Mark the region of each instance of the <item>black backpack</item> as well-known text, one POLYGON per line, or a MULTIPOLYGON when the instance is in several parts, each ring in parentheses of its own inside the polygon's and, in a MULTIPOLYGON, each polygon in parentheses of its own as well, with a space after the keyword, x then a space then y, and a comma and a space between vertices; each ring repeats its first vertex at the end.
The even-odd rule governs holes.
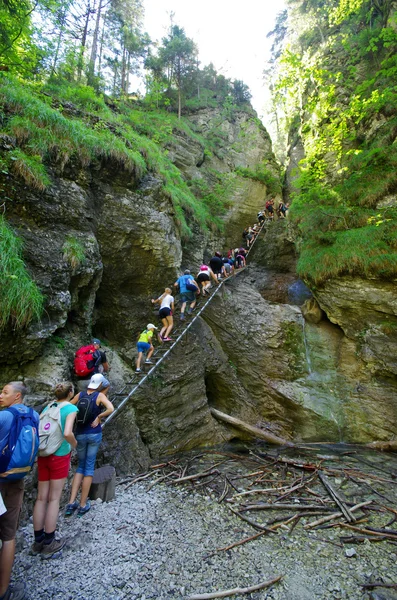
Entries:
POLYGON ((97 415, 96 410, 96 402, 99 392, 100 391, 89 394, 86 392, 81 392, 77 404, 78 411, 76 421, 77 426, 83 426, 92 423, 95 419, 97 415))

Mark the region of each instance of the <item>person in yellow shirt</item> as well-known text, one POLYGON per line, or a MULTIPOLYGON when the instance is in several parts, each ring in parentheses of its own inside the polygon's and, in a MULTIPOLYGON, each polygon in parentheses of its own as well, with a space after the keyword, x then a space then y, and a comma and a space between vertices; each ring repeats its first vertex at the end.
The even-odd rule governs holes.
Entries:
POLYGON ((154 330, 158 328, 154 324, 149 323, 144 331, 140 335, 138 339, 137 345, 138 355, 136 363, 136 373, 141 373, 141 368, 140 368, 143 355, 147 353, 145 364, 153 364, 150 359, 153 353, 154 349, 152 341, 154 330))

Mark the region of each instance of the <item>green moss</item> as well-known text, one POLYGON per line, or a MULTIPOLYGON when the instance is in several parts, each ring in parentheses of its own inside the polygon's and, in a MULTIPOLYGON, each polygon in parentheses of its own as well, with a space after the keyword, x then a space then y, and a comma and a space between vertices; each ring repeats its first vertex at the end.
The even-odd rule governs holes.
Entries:
POLYGON ((7 223, 3 215, 0 215, 0 254, 1 258, 0 265, 0 329, 4 329, 9 322, 16 329, 25 327, 32 321, 40 318, 43 308, 43 297, 39 289, 29 274, 22 258, 22 243, 7 223))

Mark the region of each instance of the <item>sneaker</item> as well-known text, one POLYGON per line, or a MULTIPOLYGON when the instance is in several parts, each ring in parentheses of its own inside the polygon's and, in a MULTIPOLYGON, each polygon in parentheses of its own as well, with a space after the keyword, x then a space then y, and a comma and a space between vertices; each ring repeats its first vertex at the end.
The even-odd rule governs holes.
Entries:
POLYGON ((194 309, 190 308, 187 310, 187 314, 190 315, 192 314, 193 310, 194 309))
POLYGON ((71 516, 74 512, 79 506, 79 502, 75 501, 72 503, 67 504, 66 508, 65 509, 65 517, 71 516))
POLYGON ((145 362, 145 364, 154 364, 150 359, 146 359, 145 362))
POLYGON ((180 320, 182 320, 180 321, 185 320, 185 316, 184 313, 181 313, 180 316, 180 320))
POLYGON ((77 515, 80 517, 87 513, 90 509, 91 508, 91 504, 89 500, 87 500, 87 502, 85 506, 83 507, 80 506, 78 510, 77 515))
POLYGON ((13 585, 9 585, 9 586, 4 596, 4 600, 25 600, 26 596, 26 588, 25 584, 21 582, 13 585))
POLYGON ((43 540, 39 542, 35 541, 31 546, 29 552, 30 555, 35 556, 41 553, 44 546, 44 537, 43 540))
POLYGON ((67 542, 65 538, 58 539, 54 538, 50 544, 44 544, 41 553, 41 558, 44 559, 57 558, 61 555, 61 551, 67 542))
POLYGON ((136 368, 135 373, 140 373, 143 371, 139 368, 136 368))
POLYGON ((171 342, 175 341, 172 339, 173 338, 167 337, 162 339, 164 340, 162 341, 167 342, 171 342))

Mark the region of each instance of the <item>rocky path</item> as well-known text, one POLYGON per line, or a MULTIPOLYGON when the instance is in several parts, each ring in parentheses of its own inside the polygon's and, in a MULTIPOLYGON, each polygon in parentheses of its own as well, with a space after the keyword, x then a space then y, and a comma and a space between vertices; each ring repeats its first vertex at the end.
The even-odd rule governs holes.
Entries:
POLYGON ((257 533, 251 527, 232 514, 225 503, 219 504, 215 496, 161 484, 148 490, 148 484, 138 483, 126 490, 118 485, 116 501, 105 504, 97 501, 84 517, 60 518, 60 531, 69 540, 60 558, 44 561, 28 554, 34 529, 30 523, 21 530, 19 543, 23 548, 17 555, 14 570, 14 579, 26 581, 30 600, 113 600, 184 599, 191 595, 253 585, 283 574, 283 580, 269 589, 234 598, 285 600, 366 600, 370 598, 388 600, 397 597, 392 590, 377 588, 383 595, 362 590, 361 585, 374 580, 397 584, 397 546, 386 542, 374 543, 367 542, 353 546, 338 544, 339 531, 330 530, 308 533, 297 527, 291 533, 281 529, 277 534, 261 536, 256 540, 228 551, 209 556, 216 549, 257 533))

